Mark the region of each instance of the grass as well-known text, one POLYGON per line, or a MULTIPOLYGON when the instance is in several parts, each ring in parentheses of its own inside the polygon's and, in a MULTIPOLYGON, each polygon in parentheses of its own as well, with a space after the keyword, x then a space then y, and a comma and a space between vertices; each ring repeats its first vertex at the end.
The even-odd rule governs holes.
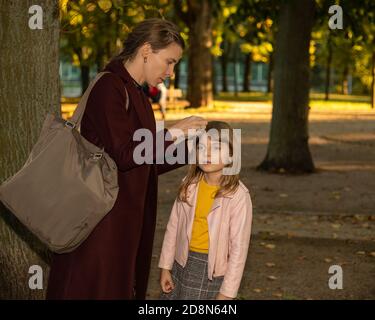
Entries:
MULTIPOLYGON (((330 94, 330 98, 328 101, 324 100, 324 94, 320 93, 310 93, 310 107, 315 111, 367 111, 371 110, 370 97, 368 96, 334 94, 330 94)), ((252 102, 259 102, 264 103, 264 106, 272 106, 272 94, 269 94, 261 92, 239 92, 237 96, 233 93, 229 93, 225 92, 215 96, 215 110, 218 108, 222 110, 228 110, 236 102, 244 103, 245 102, 249 102, 249 108, 252 102)), ((242 106, 246 108, 246 105, 242 106)))
MULTIPOLYGON (((180 113, 182 112, 188 115, 191 114, 196 114, 197 112, 208 113, 216 113, 220 112, 227 113, 236 112, 247 113, 249 111, 272 109, 272 94, 269 94, 261 92, 239 92, 237 96, 233 93, 225 92, 215 96, 214 107, 210 108, 202 106, 198 109, 192 108, 185 108, 178 111, 180 113)), ((330 94, 330 100, 326 101, 324 99, 324 94, 318 93, 310 93, 310 106, 312 111, 333 111, 366 112, 375 111, 375 109, 371 109, 370 96, 340 95, 342 94, 330 94)), ((80 98, 62 98, 61 101, 62 107, 64 114, 71 115, 75 108, 80 98)), ((177 112, 175 110, 170 110, 169 113, 177 112)))

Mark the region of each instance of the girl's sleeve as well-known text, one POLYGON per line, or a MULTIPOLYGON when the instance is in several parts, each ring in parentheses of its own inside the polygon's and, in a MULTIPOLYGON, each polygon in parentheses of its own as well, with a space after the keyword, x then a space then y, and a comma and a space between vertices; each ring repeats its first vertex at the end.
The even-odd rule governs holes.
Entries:
POLYGON ((167 226, 162 246, 158 268, 164 269, 171 270, 175 259, 175 254, 177 237, 178 221, 178 199, 176 199, 173 206, 167 226))
POLYGON ((229 258, 227 268, 222 285, 220 289, 220 293, 231 298, 236 298, 239 289, 247 257, 250 240, 252 220, 252 205, 249 192, 245 192, 239 198, 235 206, 231 210, 231 214, 229 232, 230 232, 229 239, 229 258))

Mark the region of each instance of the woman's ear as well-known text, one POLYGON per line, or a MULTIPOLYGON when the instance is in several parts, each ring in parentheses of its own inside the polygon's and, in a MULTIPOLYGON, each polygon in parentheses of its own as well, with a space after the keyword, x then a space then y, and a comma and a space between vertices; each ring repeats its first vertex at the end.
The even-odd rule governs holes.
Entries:
POLYGON ((143 44, 140 51, 143 59, 147 58, 151 52, 152 50, 151 45, 147 42, 143 44))

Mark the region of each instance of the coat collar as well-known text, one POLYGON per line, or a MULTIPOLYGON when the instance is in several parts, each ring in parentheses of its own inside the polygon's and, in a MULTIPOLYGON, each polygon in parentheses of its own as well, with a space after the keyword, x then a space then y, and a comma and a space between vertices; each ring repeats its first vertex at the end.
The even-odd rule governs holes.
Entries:
POLYGON ((111 72, 117 75, 121 78, 125 85, 129 95, 130 103, 134 108, 143 127, 151 130, 155 135, 156 128, 155 119, 152 107, 144 93, 141 86, 139 86, 126 69, 121 60, 117 60, 115 59, 108 63, 104 70, 111 72))
POLYGON ((134 80, 124 66, 122 61, 120 60, 114 59, 108 63, 104 69, 104 71, 108 71, 116 74, 126 83, 132 83, 136 88, 137 86, 135 80, 134 80))

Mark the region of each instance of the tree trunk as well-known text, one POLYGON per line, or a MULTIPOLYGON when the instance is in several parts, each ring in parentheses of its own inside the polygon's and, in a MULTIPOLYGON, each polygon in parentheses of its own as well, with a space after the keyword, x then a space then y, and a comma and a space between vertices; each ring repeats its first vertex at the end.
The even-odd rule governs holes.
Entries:
POLYGON ((222 79, 222 92, 227 92, 228 90, 227 72, 227 53, 224 51, 221 57, 220 61, 221 61, 222 79))
POLYGON ((175 66, 174 73, 174 86, 175 88, 179 88, 180 86, 180 63, 179 63, 175 66))
POLYGON ((238 95, 238 80, 237 63, 238 62, 237 55, 238 57, 237 45, 234 45, 233 63, 233 67, 234 81, 234 94, 236 98, 238 95))
POLYGON ((348 94, 348 81, 349 69, 346 65, 343 71, 342 80, 341 90, 341 94, 346 95, 348 94))
POLYGON ((272 78, 273 70, 273 60, 274 60, 273 56, 274 56, 273 52, 271 52, 269 58, 269 63, 267 75, 267 93, 271 93, 273 90, 273 82, 272 78))
MULTIPOLYGON (((58 1, 44 0, 37 1, 43 10, 43 29, 33 30, 29 28, 28 21, 32 14, 28 14, 29 7, 33 5, 34 1, 14 1, 0 0, 0 28, 1 48, 0 63, 1 67, 0 80, 0 130, 0 183, 17 172, 21 168, 38 137, 47 111, 60 115, 59 66, 59 12, 58 1)), ((48 278, 48 264, 50 257, 48 250, 24 227, 15 218, 0 202, 0 299, 43 299, 45 295, 46 282, 48 278), (43 270, 43 290, 30 290, 28 281, 32 274, 27 274, 31 265, 40 265, 43 270)))
POLYGON ((88 87, 90 80, 89 74, 90 68, 90 67, 81 63, 80 67, 81 73, 81 94, 83 95, 86 90, 88 87))
POLYGON ((371 108, 374 109, 375 107, 375 97, 374 99, 375 91, 375 52, 373 52, 372 59, 372 75, 371 92, 371 108))
POLYGON ((332 55, 332 47, 331 40, 331 36, 329 33, 328 40, 328 52, 326 66, 325 88, 325 100, 328 101, 329 99, 329 93, 331 78, 330 80, 331 74, 332 55))
POLYGON ((315 5, 314 0, 291 0, 283 2, 280 12, 279 23, 279 30, 276 40, 275 63, 274 75, 275 83, 273 99, 273 109, 270 136, 266 157, 257 169, 275 172, 285 171, 290 173, 313 172, 314 167, 308 144, 309 74, 309 46, 314 17, 315 5))
POLYGON ((243 92, 248 92, 250 91, 251 79, 251 72, 252 58, 252 54, 251 52, 247 54, 246 53, 245 60, 244 79, 243 80, 243 92))
POLYGON ((206 106, 211 107, 213 102, 212 81, 212 58, 210 50, 212 46, 212 14, 211 10, 212 2, 209 0, 204 0, 200 1, 196 0, 188 1, 188 8, 190 16, 189 32, 188 73, 188 82, 187 99, 190 103, 190 106, 194 108, 201 106, 206 106))
POLYGON ((212 59, 212 89, 214 97, 218 93, 217 91, 216 80, 215 82, 216 77, 215 62, 215 60, 213 56, 212 59))

